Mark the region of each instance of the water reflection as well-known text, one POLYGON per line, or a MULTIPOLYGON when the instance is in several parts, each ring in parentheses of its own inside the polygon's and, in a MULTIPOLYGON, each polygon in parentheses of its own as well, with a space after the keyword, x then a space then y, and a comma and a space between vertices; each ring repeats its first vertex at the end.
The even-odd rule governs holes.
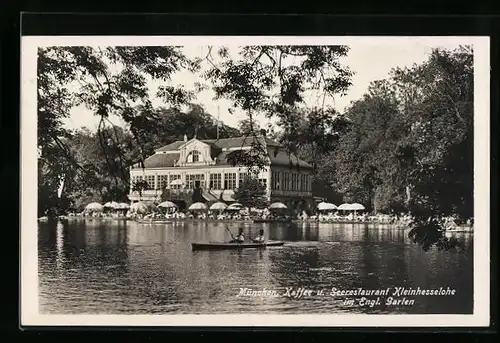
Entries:
POLYGON ((39 224, 39 274, 41 311, 52 313, 231 313, 239 312, 278 313, 330 313, 335 312, 362 313, 470 313, 472 309, 472 235, 463 235, 459 238, 463 243, 463 250, 440 252, 433 250, 424 253, 420 247, 410 243, 405 230, 363 225, 305 224, 273 224, 186 222, 175 222, 163 224, 138 224, 133 222, 92 220, 39 224), (276 290, 284 291, 288 287, 303 287, 315 289, 347 288, 382 289, 396 286, 429 288, 449 286, 457 290, 457 297, 420 297, 412 307, 388 307, 383 304, 374 308, 341 306, 339 297, 320 297, 293 300, 283 297, 236 297, 242 288, 276 290), (227 241, 242 227, 246 237, 254 237, 262 227, 270 239, 287 241, 285 246, 261 250, 191 251, 190 243, 196 241, 227 241))

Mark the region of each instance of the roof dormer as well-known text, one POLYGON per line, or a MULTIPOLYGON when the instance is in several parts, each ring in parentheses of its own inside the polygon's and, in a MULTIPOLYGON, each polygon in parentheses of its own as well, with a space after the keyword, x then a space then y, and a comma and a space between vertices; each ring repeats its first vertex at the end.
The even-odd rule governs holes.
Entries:
POLYGON ((179 149, 180 153, 179 159, 176 164, 177 166, 200 165, 209 165, 215 163, 212 157, 211 145, 208 144, 195 138, 194 138, 181 145, 179 149))

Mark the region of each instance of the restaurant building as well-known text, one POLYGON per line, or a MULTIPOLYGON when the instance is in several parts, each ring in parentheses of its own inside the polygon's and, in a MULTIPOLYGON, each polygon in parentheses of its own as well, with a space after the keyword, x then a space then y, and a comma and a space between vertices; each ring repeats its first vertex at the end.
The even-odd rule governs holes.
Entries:
POLYGON ((267 152, 265 168, 258 175, 258 179, 265 188, 267 197, 270 202, 280 201, 295 209, 298 203, 305 205, 314 203, 311 188, 311 178, 312 166, 289 153, 280 144, 264 136, 252 136, 209 140, 201 140, 194 138, 188 140, 185 136, 183 141, 177 141, 157 149, 153 155, 144 160, 144 168, 137 164, 131 167, 130 172, 131 190, 129 196, 130 201, 160 202, 163 190, 167 189, 171 201, 180 201, 182 193, 198 190, 204 202, 223 201, 227 203, 234 202, 234 192, 248 173, 248 167, 234 166, 227 160, 228 155, 234 151, 251 149, 253 143, 259 143, 267 152), (148 189, 141 192, 134 191, 132 186, 141 179, 147 181, 148 189))

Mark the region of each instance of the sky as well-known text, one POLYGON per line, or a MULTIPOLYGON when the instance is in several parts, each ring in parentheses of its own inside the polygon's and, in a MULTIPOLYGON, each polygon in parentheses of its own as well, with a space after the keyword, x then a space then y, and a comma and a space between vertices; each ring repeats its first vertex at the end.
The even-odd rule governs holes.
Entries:
MULTIPOLYGON (((351 47, 346 57, 340 60, 341 64, 350 68, 355 73, 352 77, 352 85, 345 96, 337 96, 329 101, 337 110, 342 111, 353 101, 360 99, 367 90, 370 82, 387 78, 391 69, 398 67, 402 68, 421 63, 427 59, 432 49, 437 47, 454 48, 458 45, 431 45, 423 41, 416 41, 409 39, 405 41, 399 41, 395 44, 389 40, 385 42, 378 41, 347 44, 351 47)), ((214 100, 214 92, 209 89, 198 94, 193 102, 201 104, 207 112, 217 117, 227 125, 237 127, 239 121, 246 118, 246 113, 236 108, 230 115, 231 102, 224 99, 214 100)), ((72 129, 87 127, 94 131, 97 127, 100 118, 95 116, 84 107, 80 106, 73 109, 70 116, 64 123, 65 127, 72 129)), ((173 75, 171 85, 182 85, 187 89, 194 89, 195 82, 206 82, 198 75, 193 74, 188 71, 184 71, 173 75)), ((183 47, 183 51, 188 58, 205 57, 208 51, 206 46, 196 45, 192 45, 183 47)), ((317 96, 312 96, 307 99, 307 104, 313 106, 320 104, 317 96)), ((270 121, 263 116, 258 114, 256 119, 263 127, 270 121)), ((125 124, 117 117, 113 117, 109 119, 115 124, 122 126, 125 124)), ((152 83, 148 84, 152 95, 156 92, 156 88, 159 84, 152 83)), ((154 99, 152 103, 156 106, 164 105, 160 99, 154 99)), ((216 45, 213 51, 217 51, 216 45)))

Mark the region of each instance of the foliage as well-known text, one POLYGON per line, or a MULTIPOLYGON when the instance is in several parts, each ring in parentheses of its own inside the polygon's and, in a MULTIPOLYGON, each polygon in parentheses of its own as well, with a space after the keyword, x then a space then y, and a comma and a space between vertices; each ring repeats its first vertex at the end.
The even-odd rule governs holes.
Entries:
POLYGON ((238 125, 238 129, 242 135, 247 136, 249 136, 255 134, 260 134, 262 129, 258 121, 257 121, 253 118, 247 118, 240 121, 239 121, 238 125))
POLYGON ((333 172, 335 185, 338 190, 351 198, 351 201, 361 202, 376 210, 385 212, 401 204, 394 203, 395 199, 405 200, 399 195, 403 194, 406 186, 405 181, 400 172, 396 155, 398 143, 407 133, 407 122, 400 116, 395 98, 380 94, 374 95, 367 94, 363 99, 353 103, 346 113, 349 120, 349 129, 340 139, 337 147, 332 155, 330 168, 333 172))
MULTIPOLYGON (((39 185, 39 214, 54 208, 77 206, 71 199, 122 199, 128 192, 128 165, 142 161, 158 147, 182 139, 184 135, 206 139, 244 134, 254 138, 251 150, 233 151, 227 158, 234 165, 248 166, 255 172, 267 165, 267 152, 262 145, 261 128, 255 123, 254 114, 260 113, 276 120, 281 132, 265 131, 285 144, 287 150, 314 166, 313 187, 323 189, 330 199, 361 202, 378 211, 410 211, 416 219, 409 236, 426 249, 435 244, 440 248, 449 248, 454 245, 443 237, 437 216, 456 215, 463 219, 473 216, 473 53, 468 46, 452 51, 435 49, 426 62, 409 68, 393 70, 389 78, 372 83, 366 95, 354 103, 342 114, 325 105, 325 97, 344 94, 350 85, 351 72, 339 63, 349 50, 344 46, 245 46, 238 49, 238 59, 230 56, 233 51, 223 47, 218 51, 219 61, 213 59, 210 50, 206 60, 211 64, 205 78, 212 82, 216 97, 230 99, 233 105, 246 111, 248 117, 240 126, 241 131, 224 126, 218 128, 215 119, 200 106, 191 104, 192 94, 181 87, 174 87, 168 83, 172 74, 183 69, 196 70, 200 61, 190 61, 175 47, 47 47, 39 50, 38 69, 38 144, 41 152, 38 165, 39 185), (101 119, 97 133, 68 131, 61 124, 74 107, 83 104, 101 119), (149 85, 152 80, 162 81, 155 95, 164 100, 165 108, 153 109, 149 85), (323 104, 315 108, 307 107, 305 98, 313 92, 323 96, 323 104), (108 121, 111 115, 117 115, 128 125, 121 131, 108 121), (62 197, 56 193, 63 177, 64 181, 62 197), (186 113, 179 109, 181 105, 190 105, 186 113)), ((241 203, 259 202, 261 191, 254 181, 248 180, 235 192, 241 203)))
POLYGON ((143 191, 150 189, 149 185, 148 184, 145 180, 141 179, 133 183, 132 187, 132 191, 137 192, 138 192, 140 197, 142 197, 143 191))
POLYGON ((241 204, 246 207, 250 207, 263 208, 267 207, 268 203, 266 196, 266 188, 261 184, 257 178, 252 176, 248 176, 242 181, 240 185, 235 191, 234 195, 234 199, 241 204))
MULTIPOLYGON (((417 88, 419 92, 419 107, 410 102, 405 102, 403 109, 415 119, 411 130, 404 144, 401 159, 406 168, 409 181, 411 185, 412 197, 409 205, 412 213, 418 214, 414 229, 410 233, 410 237, 428 246, 430 239, 421 234, 420 227, 426 227, 425 218, 437 215, 456 215, 464 220, 473 216, 473 79, 473 51, 467 47, 462 47, 454 51, 435 50, 427 62, 420 66, 406 71, 397 70, 394 79, 410 88, 417 88)), ((449 242, 441 233, 437 243, 446 247, 449 242)))
MULTIPOLYGON (((193 202, 193 197, 194 193, 193 190, 187 189, 183 190, 179 190, 163 189, 161 196, 161 201, 182 201, 186 204, 186 208, 188 208, 194 201, 193 202)), ((182 208, 179 209, 183 210, 182 208)))
MULTIPOLYGON (((112 134, 105 136, 101 135, 105 130, 106 124, 110 124, 109 117, 115 115, 121 117, 127 124, 139 151, 139 160, 143 160, 144 156, 142 149, 146 135, 156 123, 152 109, 151 98, 148 88, 148 80, 160 80, 164 84, 174 72, 184 69, 196 70, 196 65, 183 56, 177 47, 104 47, 67 46, 40 48, 38 52, 38 144, 40 151, 39 167, 43 178, 40 197, 44 199, 54 192, 54 188, 46 189, 55 185, 54 180, 45 182, 45 179, 53 179, 65 174, 70 181, 77 171, 85 175, 86 171, 77 161, 71 151, 68 142, 72 140, 72 134, 63 127, 63 120, 69 116, 73 107, 84 105, 100 118, 98 132, 100 145, 109 140, 114 141, 115 147, 110 155, 106 154, 106 160, 118 158, 125 161, 125 148, 118 145, 119 138, 112 134), (137 112, 137 104, 142 104, 142 110, 137 112)), ((162 85, 158 87, 157 95, 167 103, 175 105, 186 103, 190 98, 191 94, 182 88, 162 85)), ((45 210, 56 205, 52 202, 41 202, 45 210)), ((114 176, 118 177, 123 176, 121 172, 127 165, 122 165, 114 176)), ((116 171, 112 167, 111 174, 116 171)))
POLYGON ((466 220, 473 215, 473 57, 471 50, 462 47, 454 51, 434 50, 426 62, 406 69, 395 69, 388 80, 373 83, 364 98, 352 104, 345 114, 350 121, 349 129, 340 139, 331 159, 331 169, 334 173, 334 182, 341 191, 356 201, 370 203, 379 211, 410 211, 415 219, 410 237, 427 249, 434 244, 441 248, 448 248, 453 245, 443 235, 436 217, 454 215, 466 220))
MULTIPOLYGON (((183 139, 185 134, 190 139, 195 136, 199 139, 215 139, 217 136, 217 120, 201 106, 196 104, 189 104, 188 110, 182 111, 176 107, 167 108, 161 107, 153 111, 157 121, 156 125, 146 134, 144 149, 146 156, 153 154, 155 148, 183 139)), ((240 136, 240 131, 224 124, 219 124, 219 138, 225 138, 240 136)))
POLYGON ((334 203, 338 203, 342 202, 342 197, 332 180, 331 176, 335 170, 332 166, 330 153, 335 149, 338 144, 340 137, 349 129, 349 123, 344 115, 339 113, 333 109, 327 109, 313 108, 309 110, 297 110, 294 114, 297 125, 282 131, 276 139, 285 146, 286 150, 294 153, 302 160, 313 166, 312 181, 312 192, 317 196, 325 198, 334 203))
POLYGON ((309 110, 296 110, 289 114, 293 119, 294 125, 287 126, 283 131, 280 140, 283 145, 290 151, 298 155, 307 162, 317 167, 319 157, 332 151, 335 147, 342 134, 347 130, 349 123, 344 116, 332 108, 323 109, 321 108, 313 108, 309 110))
MULTIPOLYGON (((211 48, 206 58, 212 66, 205 75, 207 79, 211 81, 217 98, 224 97, 230 99, 235 107, 239 107, 248 113, 249 124, 254 122, 253 113, 258 112, 265 114, 269 118, 276 118, 280 127, 286 132, 293 133, 299 122, 301 117, 296 114, 296 109, 300 106, 305 104, 306 95, 311 92, 322 94, 324 99, 328 96, 344 93, 350 85, 351 72, 347 68, 340 65, 339 59, 347 55, 348 47, 344 46, 242 46, 238 52, 238 59, 232 58, 231 53, 226 47, 219 48, 218 55, 221 61, 217 63, 211 55, 211 48)), ((257 162, 258 168, 265 165, 265 161, 256 161, 256 156, 260 155, 259 144, 255 144, 251 149, 243 152, 235 158, 239 164, 254 168, 257 162)), ((255 135, 255 130, 249 130, 255 135)))
POLYGON ((233 166, 240 166, 247 167, 248 172, 252 174, 258 174, 258 172, 262 170, 269 165, 268 156, 268 152, 265 146, 258 135, 251 136, 250 148, 245 150, 241 149, 232 151, 227 154, 226 159, 229 164, 233 166))

